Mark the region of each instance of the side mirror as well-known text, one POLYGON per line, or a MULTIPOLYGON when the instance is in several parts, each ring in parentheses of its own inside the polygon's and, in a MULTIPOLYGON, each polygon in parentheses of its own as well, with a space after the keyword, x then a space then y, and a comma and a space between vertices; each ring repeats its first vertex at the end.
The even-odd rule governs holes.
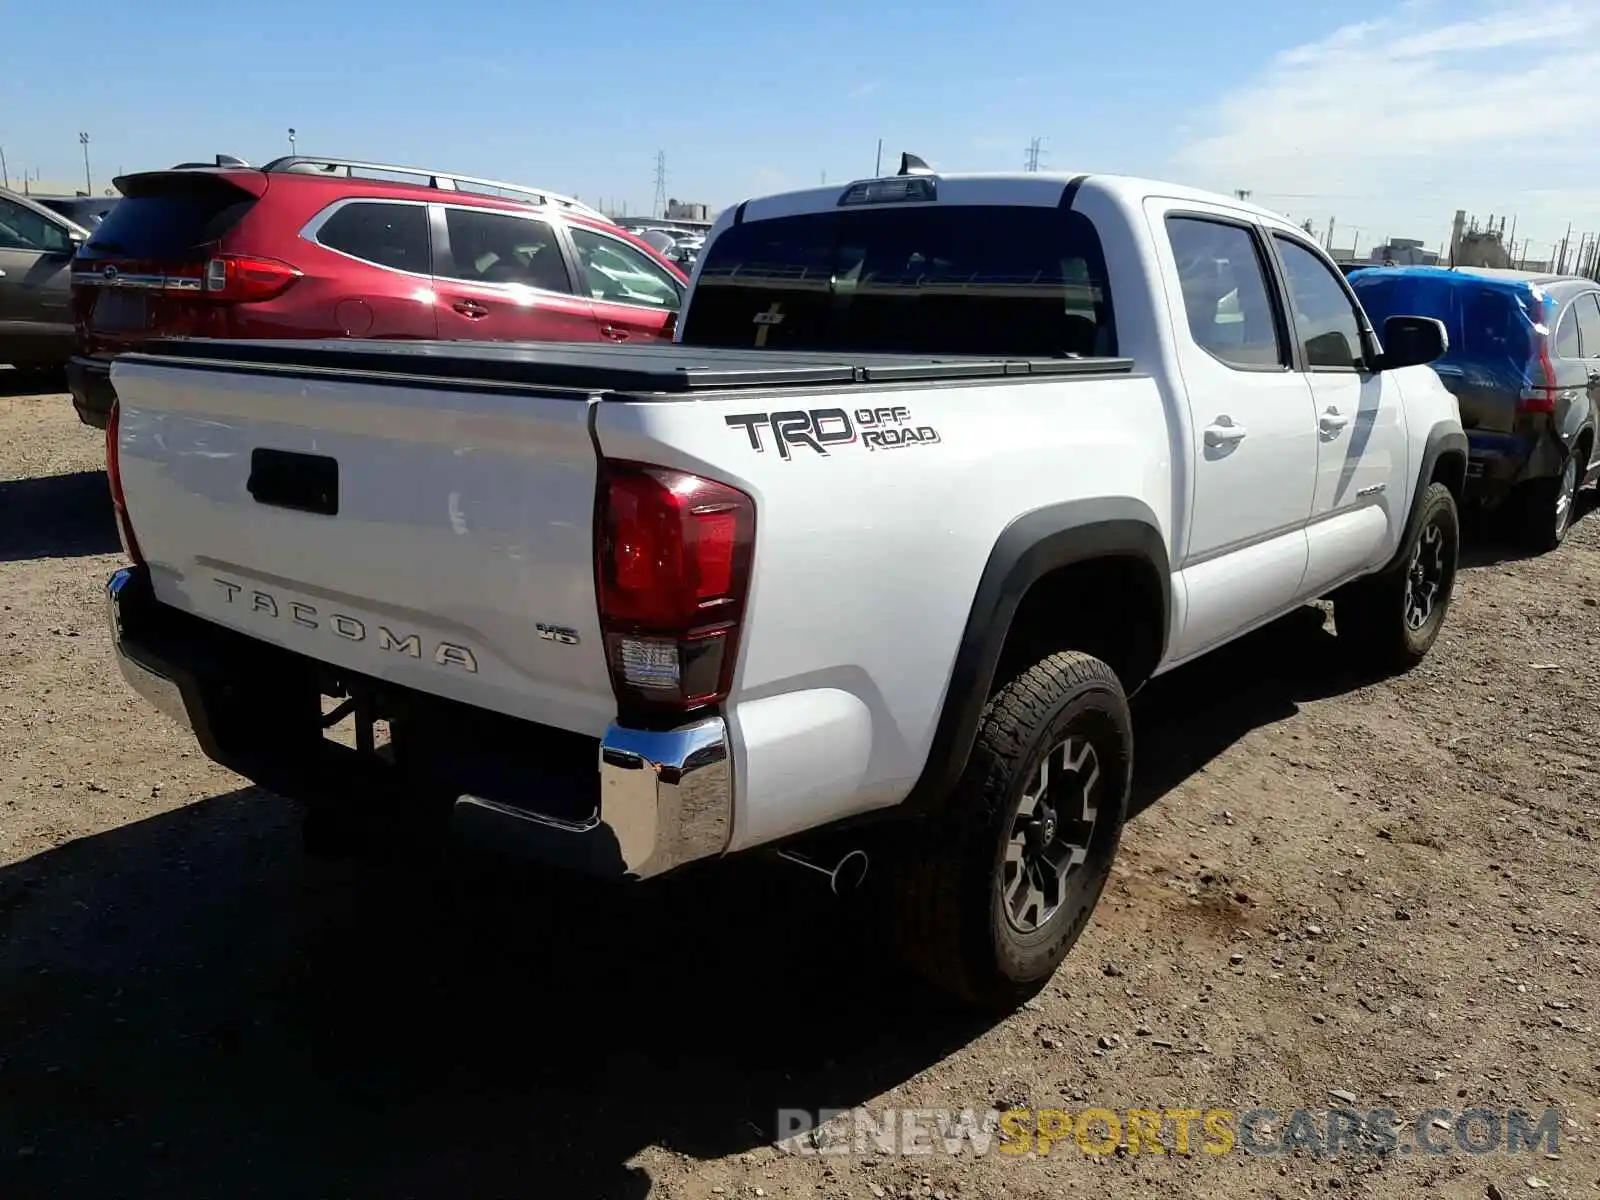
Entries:
POLYGON ((1392 316, 1385 321, 1383 332, 1383 352, 1379 365, 1380 371, 1432 363, 1449 351, 1448 335, 1442 322, 1433 318, 1413 316, 1392 316))
POLYGON ((69 232, 68 236, 71 243, 75 249, 84 245, 87 239, 83 234, 76 232, 69 232))

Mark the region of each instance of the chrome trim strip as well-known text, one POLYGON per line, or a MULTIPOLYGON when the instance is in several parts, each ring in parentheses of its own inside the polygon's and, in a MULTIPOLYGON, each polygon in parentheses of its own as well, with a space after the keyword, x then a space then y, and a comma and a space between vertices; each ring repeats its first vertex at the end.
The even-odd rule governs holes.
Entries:
POLYGON ((201 278, 190 276, 169 276, 148 274, 132 275, 119 274, 109 277, 100 272, 82 271, 72 273, 70 282, 74 285, 116 289, 129 289, 198 292, 203 290, 204 282, 201 278))

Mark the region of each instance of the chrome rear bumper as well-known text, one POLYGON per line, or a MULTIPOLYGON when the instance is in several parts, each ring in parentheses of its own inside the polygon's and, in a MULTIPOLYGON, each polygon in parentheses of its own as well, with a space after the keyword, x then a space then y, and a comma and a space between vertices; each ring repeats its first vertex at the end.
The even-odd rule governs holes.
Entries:
POLYGON ((627 877, 650 878, 689 862, 722 854, 730 842, 732 817, 732 786, 725 722, 718 716, 670 731, 644 731, 611 724, 601 742, 598 767, 600 775, 600 805, 591 818, 581 823, 557 819, 533 810, 471 795, 460 795, 455 804, 455 828, 468 836, 559 844, 560 837, 601 837, 614 842, 627 877))
MULTIPOLYGON (((733 788, 726 724, 714 715, 668 731, 643 730, 612 724, 599 743, 597 799, 588 818, 560 818, 534 808, 470 794, 456 795, 450 826, 456 834, 489 846, 598 875, 645 879, 726 851, 732 831, 733 788)), ((154 599, 144 567, 119 569, 106 584, 107 617, 120 671, 130 687, 163 714, 193 731, 207 756, 284 795, 326 794, 328 781, 313 772, 284 771, 282 747, 223 745, 213 733, 212 709, 219 691, 245 690, 264 668, 258 657, 280 652, 161 605, 154 599), (245 663, 233 654, 242 645, 259 660, 245 663)), ((374 786, 391 786, 394 767, 371 766, 374 786)), ((549 782, 529 777, 525 790, 533 805, 549 782)), ((342 788, 363 780, 346 765, 334 778, 342 788)))

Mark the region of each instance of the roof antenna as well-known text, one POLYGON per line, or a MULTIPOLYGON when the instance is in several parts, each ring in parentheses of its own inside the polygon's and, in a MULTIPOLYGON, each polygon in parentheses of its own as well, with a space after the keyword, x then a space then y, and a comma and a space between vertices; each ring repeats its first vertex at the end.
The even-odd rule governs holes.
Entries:
POLYGON ((924 160, 917 156, 908 152, 903 152, 900 167, 898 174, 902 176, 911 175, 932 175, 934 172, 924 160))

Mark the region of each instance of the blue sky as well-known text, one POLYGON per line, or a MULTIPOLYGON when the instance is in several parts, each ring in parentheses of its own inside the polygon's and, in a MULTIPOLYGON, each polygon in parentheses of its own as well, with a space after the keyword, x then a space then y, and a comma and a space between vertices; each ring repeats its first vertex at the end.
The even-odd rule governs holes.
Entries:
POLYGON ((24 0, 0 0, 0 137, 14 182, 25 166, 61 182, 83 177, 77 131, 89 130, 97 187, 115 173, 228 151, 257 162, 287 150, 285 128, 297 127, 300 150, 434 165, 547 186, 640 211, 651 205, 655 151, 666 151, 669 194, 718 206, 758 193, 869 175, 880 135, 887 165, 905 147, 947 170, 1019 170, 1030 137, 1043 137, 1045 169, 1135 172, 1218 188, 1247 187, 1268 206, 1352 232, 1443 238, 1453 209, 1519 214, 1519 231, 1549 241, 1570 219, 1600 230, 1590 89, 1577 88, 1572 132, 1555 147, 1524 132, 1567 69, 1587 70, 1600 25, 1597 0, 1528 13, 1506 3, 1383 2, 1130 0, 1109 4, 799 0, 689 5, 677 13, 663 4, 424 4, 414 0, 280 0, 254 4, 161 0, 74 8, 66 19, 24 0))

